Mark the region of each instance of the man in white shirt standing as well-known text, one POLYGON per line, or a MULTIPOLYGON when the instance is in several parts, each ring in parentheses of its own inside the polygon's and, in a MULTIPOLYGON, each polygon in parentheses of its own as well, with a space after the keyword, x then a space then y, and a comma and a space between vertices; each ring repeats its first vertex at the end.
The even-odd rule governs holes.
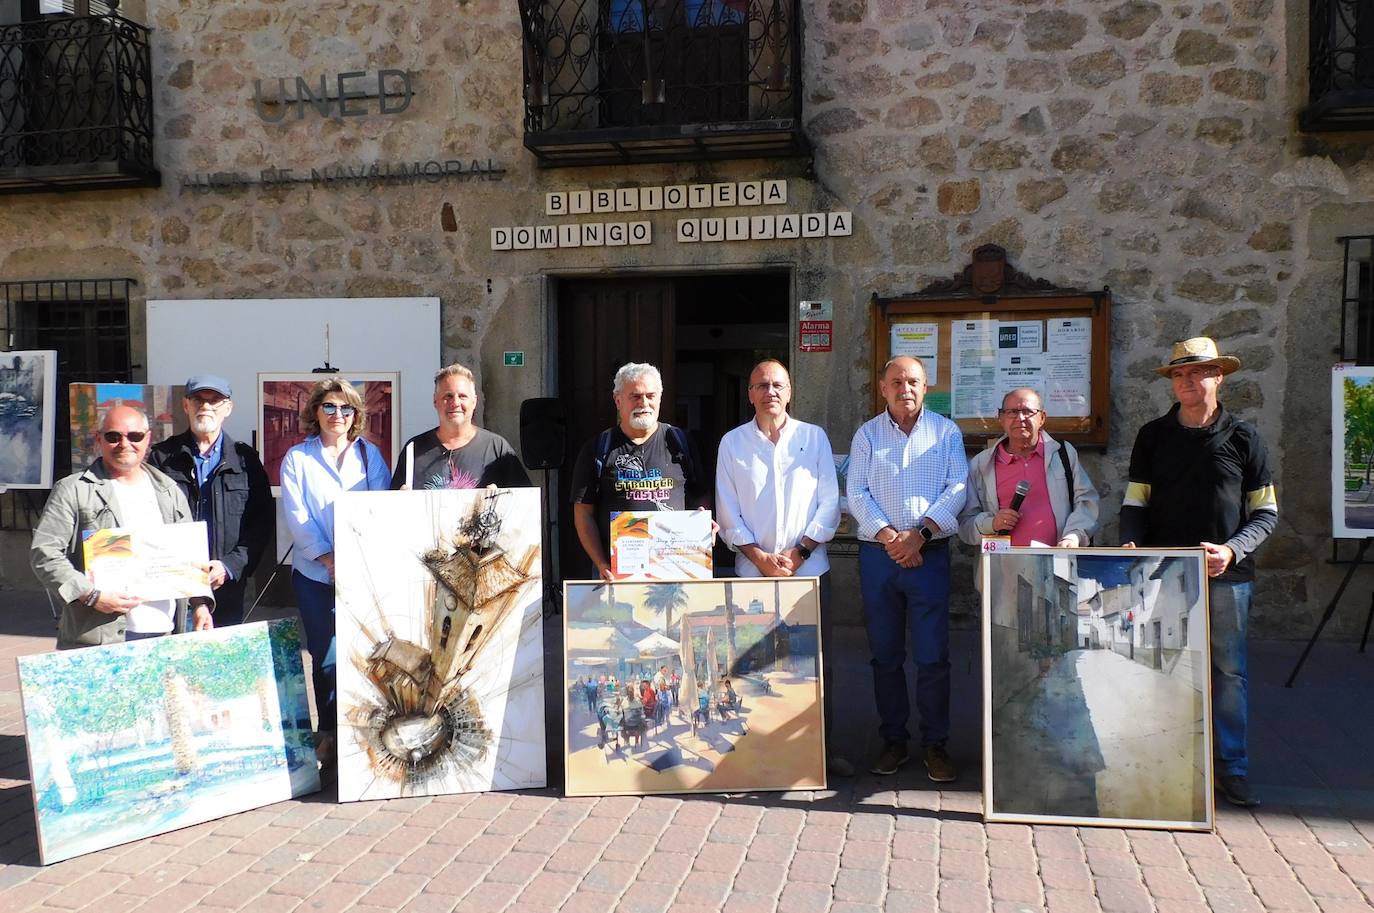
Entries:
POLYGON ((905 668, 909 641, 917 669, 916 695, 924 762, 931 781, 943 783, 957 779, 957 770, 946 749, 950 726, 950 670, 948 644, 949 576, 949 539, 958 530, 958 515, 965 503, 968 469, 961 432, 954 422, 924 407, 927 379, 921 360, 899 355, 884 366, 880 388, 888 408, 859 428, 851 444, 847 497, 849 509, 858 525, 860 578, 881 735, 886 745, 870 769, 874 774, 891 775, 908 760, 910 706, 905 668))
MULTIPOLYGON (((104 416, 96 439, 101 456, 87 468, 56 483, 34 533, 30 561, 41 583, 65 602, 56 646, 63 649, 157 636, 181 630, 183 607, 173 600, 144 601, 138 594, 95 590, 83 570, 82 551, 83 533, 102 528, 128 528, 191 521, 191 510, 184 494, 168 476, 144 464, 150 442, 148 417, 133 407, 118 405, 104 416)), ((196 599, 192 621, 195 630, 212 628, 211 612, 206 600, 196 599)))
MULTIPOLYGON (((826 545, 833 537, 839 522, 839 492, 831 446, 823 429, 788 416, 791 394, 790 378, 784 365, 770 358, 756 365, 750 375, 749 399, 755 410, 755 419, 728 432, 721 440, 717 461, 716 484, 717 519, 725 542, 736 552, 736 574, 741 577, 819 576, 820 580, 820 623, 822 643, 831 643, 830 578, 826 545)), ((835 744, 830 709, 831 697, 830 666, 825 665, 824 711, 827 742, 835 744)), ((827 746, 829 772, 842 776, 853 775, 852 765, 827 746)))

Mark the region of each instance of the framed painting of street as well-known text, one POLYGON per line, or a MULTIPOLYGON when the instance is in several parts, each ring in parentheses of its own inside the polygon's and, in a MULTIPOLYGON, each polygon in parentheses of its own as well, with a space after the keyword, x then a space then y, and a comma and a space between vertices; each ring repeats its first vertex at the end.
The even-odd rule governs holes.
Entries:
POLYGON ((566 794, 571 796, 810 789, 825 788, 818 580, 814 577, 633 582, 566 582, 564 592, 566 794))
POLYGON ((1213 828, 1209 632, 1205 561, 1202 549, 1082 549, 1016 548, 984 554, 982 571, 984 678, 984 808, 987 821, 1202 830, 1213 828))

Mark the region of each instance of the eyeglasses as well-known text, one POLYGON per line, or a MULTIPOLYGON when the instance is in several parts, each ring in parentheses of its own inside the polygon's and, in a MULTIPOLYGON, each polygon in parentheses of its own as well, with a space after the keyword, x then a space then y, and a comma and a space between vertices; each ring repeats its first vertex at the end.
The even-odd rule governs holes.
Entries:
POLYGON ((353 405, 324 402, 320 407, 326 415, 333 416, 337 413, 346 418, 350 418, 356 414, 356 409, 353 405))
POLYGON ((750 385, 750 389, 760 392, 767 392, 771 390, 782 391, 788 389, 789 385, 784 382, 762 382, 750 385))
POLYGON ((1038 409, 1018 408, 1013 409, 998 409, 998 415, 1012 416, 1018 418, 1030 418, 1043 413, 1043 410, 1038 409))
POLYGON ((131 443, 136 444, 141 442, 147 437, 149 432, 143 431, 135 431, 126 433, 117 431, 104 431, 101 436, 106 443, 115 445, 125 438, 131 443))

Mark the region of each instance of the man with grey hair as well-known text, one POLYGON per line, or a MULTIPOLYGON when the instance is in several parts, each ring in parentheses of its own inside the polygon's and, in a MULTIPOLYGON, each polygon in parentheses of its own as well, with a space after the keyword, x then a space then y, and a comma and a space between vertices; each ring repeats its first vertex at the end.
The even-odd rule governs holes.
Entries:
MULTIPOLYGON (((102 419, 96 441, 100 456, 90 466, 56 482, 32 537, 31 564, 42 586, 63 601, 57 641, 58 650, 98 645, 174 633, 185 629, 187 603, 183 600, 144 600, 139 594, 102 591, 94 587, 84 571, 83 544, 86 534, 98 529, 190 522, 193 514, 185 495, 171 478, 144 463, 151 442, 147 415, 129 405, 116 405, 102 419)), ((211 599, 191 599, 194 608, 193 625, 196 630, 212 628, 211 599)))
POLYGON ((191 504, 194 518, 206 522, 211 568, 211 582, 216 598, 215 626, 222 627, 242 622, 247 581, 255 569, 272 536, 274 511, 270 483, 257 453, 248 443, 233 440, 223 429, 233 410, 232 390, 228 379, 209 374, 188 378, 182 403, 190 425, 187 431, 159 442, 149 452, 148 462, 176 482, 191 504))
POLYGON ((418 490, 482 488, 492 484, 505 488, 530 486, 530 481, 513 448, 502 436, 478 427, 473 421, 478 402, 473 372, 456 362, 435 374, 433 403, 439 420, 438 426, 411 439, 398 458, 391 484, 393 490, 407 486, 418 490))
POLYGON ((600 579, 614 580, 609 560, 610 515, 623 511, 679 510, 710 507, 710 487, 695 449, 683 431, 658 420, 663 390, 660 372, 651 364, 629 363, 617 370, 612 388, 619 424, 585 443, 573 468, 572 485, 575 529, 583 549, 600 579))

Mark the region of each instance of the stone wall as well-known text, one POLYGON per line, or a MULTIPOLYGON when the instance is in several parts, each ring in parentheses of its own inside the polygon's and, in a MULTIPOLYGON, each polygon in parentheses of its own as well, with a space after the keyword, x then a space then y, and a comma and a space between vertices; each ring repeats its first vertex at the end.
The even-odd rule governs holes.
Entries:
MULTIPOLYGON (((1339 233, 1374 231, 1374 155, 1368 135, 1301 135, 1295 115, 1305 98, 1306 4, 1298 1, 804 0, 806 124, 815 159, 540 171, 522 145, 520 23, 510 2, 321 3, 148 1, 146 22, 153 27, 161 190, 8 197, 0 208, 0 279, 131 275, 140 299, 436 294, 443 299, 443 355, 472 364, 482 380, 486 424, 512 437, 518 407, 539 378, 552 391, 546 341, 552 275, 654 268, 789 265, 795 298, 835 299, 837 351, 794 355, 798 414, 826 425, 839 451, 871 409, 868 296, 908 292, 959 270, 979 243, 1001 243, 1018 269, 1062 286, 1111 287, 1114 297, 1112 447, 1084 459, 1101 490, 1111 543, 1134 429, 1169 405, 1169 388, 1151 372, 1176 339, 1206 332, 1245 363, 1222 389, 1227 405, 1259 425, 1273 446, 1283 512, 1279 532, 1262 553, 1256 628, 1279 636, 1304 633, 1335 583, 1328 566, 1329 367, 1338 327, 1339 233), (673 213, 653 214, 655 241, 648 247, 492 252, 490 226, 543 223, 544 193, 554 189, 787 178, 790 212, 852 210, 856 225, 852 237, 707 245, 675 242, 673 213), (400 115, 264 122, 254 110, 254 81, 386 68, 410 70, 417 95, 400 115), (193 174, 415 161, 490 159, 507 170, 501 180, 192 192, 179 185, 193 174), (527 350, 524 375, 497 372, 503 349, 527 350), (451 205, 457 230, 444 231, 444 204, 451 205)), ((1335 624, 1347 636, 1363 618, 1363 606, 1347 606, 1335 624)))

